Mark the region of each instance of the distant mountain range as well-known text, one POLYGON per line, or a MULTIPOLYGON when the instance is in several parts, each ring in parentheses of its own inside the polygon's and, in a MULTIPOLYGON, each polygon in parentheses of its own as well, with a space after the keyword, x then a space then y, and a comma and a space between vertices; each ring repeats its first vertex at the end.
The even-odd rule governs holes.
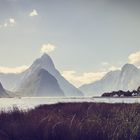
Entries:
POLYGON ((85 96, 101 96, 103 93, 121 90, 125 91, 129 90, 133 90, 140 86, 140 69, 139 69, 135 66, 131 64, 127 64, 123 66, 121 70, 111 71, 105 75, 102 79, 97 81, 90 84, 87 84, 82 86, 78 89, 66 80, 55 67, 55 66, 51 58, 48 54, 43 54, 40 58, 36 59, 30 67, 25 71, 21 73, 17 74, 12 74, 14 73, 8 74, 0 73, 0 80, 5 88, 6 89, 3 88, 1 84, 0 85, 1 90, 0 93, 0 97, 5 97, 11 94, 13 94, 21 96, 38 96, 59 97, 61 96, 66 97, 70 97, 83 96, 83 92, 85 96), (12 91, 13 92, 8 92, 8 91, 12 91))
POLYGON ((54 96, 58 97, 63 96, 68 97, 83 96, 83 93, 78 89, 70 83, 63 77, 61 75, 57 69, 56 69, 52 60, 48 54, 43 54, 41 57, 34 61, 32 65, 25 71, 19 74, 7 74, 1 73, 0 76, 0 80, 6 89, 10 90, 11 91, 17 92, 21 95, 19 96, 54 96))
POLYGON ((126 91, 131 90, 129 91, 136 89, 140 86, 140 69, 131 64, 125 64, 122 68, 121 70, 112 71, 106 74, 101 80, 94 82, 93 83, 84 85, 79 88, 86 96, 99 96, 106 92, 109 92, 121 90, 126 91))

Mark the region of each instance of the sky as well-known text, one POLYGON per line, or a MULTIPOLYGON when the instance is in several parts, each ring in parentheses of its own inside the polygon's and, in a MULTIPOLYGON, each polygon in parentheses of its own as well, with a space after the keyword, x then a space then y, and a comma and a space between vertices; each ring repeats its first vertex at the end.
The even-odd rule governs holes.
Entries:
POLYGON ((33 61, 45 52, 51 56, 57 68, 62 74, 67 79, 77 87, 85 83, 89 83, 97 80, 101 78, 109 71, 119 69, 126 63, 132 63, 139 67, 140 65, 140 0, 0 0, 0 71, 5 73, 12 72, 21 72, 30 66, 33 61))

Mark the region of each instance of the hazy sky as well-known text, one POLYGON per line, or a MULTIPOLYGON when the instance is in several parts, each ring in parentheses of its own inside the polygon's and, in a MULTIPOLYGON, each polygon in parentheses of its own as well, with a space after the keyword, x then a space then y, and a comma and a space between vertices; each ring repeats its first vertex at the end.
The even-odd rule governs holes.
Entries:
POLYGON ((140 0, 0 0, 0 65, 2 70, 19 70, 30 65, 35 58, 39 57, 45 48, 49 48, 52 52, 50 54, 54 61, 56 66, 66 78, 78 86, 84 83, 90 82, 100 78, 108 71, 119 67, 128 62, 130 62, 139 65, 140 59, 140 0), (13 66, 13 69, 9 68, 13 66))

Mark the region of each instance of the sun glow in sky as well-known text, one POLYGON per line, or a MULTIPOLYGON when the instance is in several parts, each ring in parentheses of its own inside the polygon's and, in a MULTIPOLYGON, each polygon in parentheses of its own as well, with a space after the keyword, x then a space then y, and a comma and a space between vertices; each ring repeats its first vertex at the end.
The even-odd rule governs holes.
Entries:
POLYGON ((0 71, 10 72, 17 71, 19 72, 27 68, 32 62, 35 59, 45 52, 49 53, 53 59, 56 66, 65 77, 77 86, 79 86, 84 83, 88 83, 101 78, 107 71, 118 69, 124 64, 130 62, 140 67, 140 7, 140 0, 75 0, 1 0, 0 3, 0 71))

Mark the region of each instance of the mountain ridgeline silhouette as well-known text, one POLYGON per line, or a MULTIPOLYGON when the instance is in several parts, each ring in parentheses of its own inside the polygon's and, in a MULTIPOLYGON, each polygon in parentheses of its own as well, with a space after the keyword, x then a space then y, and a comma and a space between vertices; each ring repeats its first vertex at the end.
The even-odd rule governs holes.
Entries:
POLYGON ((79 88, 86 96, 99 96, 103 94, 104 93, 109 92, 123 90, 121 91, 126 91, 130 90, 131 91, 135 89, 140 86, 140 69, 139 69, 135 66, 131 64, 125 64, 122 68, 121 70, 112 71, 106 74, 102 79, 97 81, 90 84, 88 84, 84 85, 79 88))
POLYGON ((65 79, 55 67, 55 66, 51 58, 48 54, 44 53, 40 58, 36 59, 30 67, 25 71, 19 74, 5 74, 1 73, 0 75, 0 79, 6 88, 6 89, 18 92, 20 95, 21 96, 38 96, 55 97, 53 96, 58 97, 62 96, 65 97, 70 97, 83 96, 83 93, 73 85, 65 79), (10 82, 8 82, 7 84, 8 78, 10 82))
MULTIPOLYGON (((97 81, 90 84, 87 84, 82 86, 78 89, 64 78, 56 68, 51 57, 47 54, 43 54, 40 58, 36 59, 28 69, 21 73, 16 74, 10 73, 8 74, 0 73, 0 81, 3 85, 8 91, 13 91, 9 93, 17 92, 19 96, 33 96, 60 97, 68 97, 95 96, 100 96, 104 93, 106 93, 114 91, 128 91, 128 90, 132 91, 136 89, 140 86, 140 69, 135 66, 131 64, 125 64, 122 68, 121 70, 111 71, 106 74, 102 79, 97 81)), ((6 94, 6 89, 4 93, 4 90, 1 84, 1 97, 6 94)))

